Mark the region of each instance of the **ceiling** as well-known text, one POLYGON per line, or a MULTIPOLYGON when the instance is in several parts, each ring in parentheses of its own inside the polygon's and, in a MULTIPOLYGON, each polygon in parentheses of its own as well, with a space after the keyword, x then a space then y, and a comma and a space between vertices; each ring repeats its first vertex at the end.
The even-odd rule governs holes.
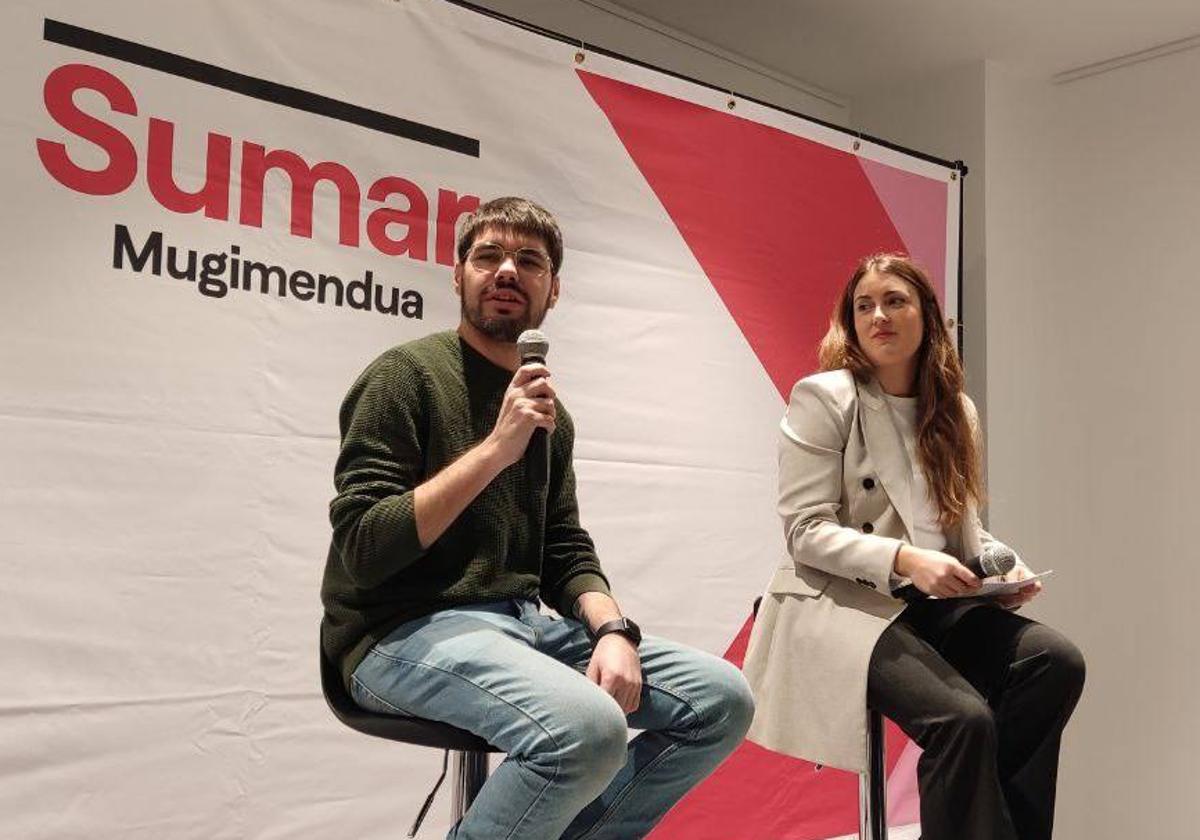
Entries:
POLYGON ((992 60, 1047 77, 1180 41, 1179 47, 1200 44, 1200 2, 1196 0, 853 0, 677 0, 580 0, 586 4, 617 14, 624 12, 694 37, 795 79, 849 100, 893 83, 917 80, 967 62, 992 60))

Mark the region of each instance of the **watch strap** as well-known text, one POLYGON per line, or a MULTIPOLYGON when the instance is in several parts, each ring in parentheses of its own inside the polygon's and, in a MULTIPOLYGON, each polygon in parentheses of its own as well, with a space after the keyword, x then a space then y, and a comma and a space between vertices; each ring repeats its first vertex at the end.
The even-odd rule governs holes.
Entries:
POLYGON ((623 617, 603 623, 593 631, 589 629, 588 634, 593 644, 606 635, 615 633, 625 636, 637 647, 642 639, 640 628, 632 620, 623 617))

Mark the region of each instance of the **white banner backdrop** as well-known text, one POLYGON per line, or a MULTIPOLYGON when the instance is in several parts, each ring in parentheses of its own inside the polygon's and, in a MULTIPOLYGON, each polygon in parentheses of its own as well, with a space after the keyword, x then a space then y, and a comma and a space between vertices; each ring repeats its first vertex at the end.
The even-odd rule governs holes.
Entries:
MULTIPOLYGON (((562 301, 546 323, 558 388, 576 420, 580 505, 621 604, 649 630, 723 654, 782 551, 774 509, 775 429, 784 404, 778 386, 678 224, 577 70, 644 88, 729 120, 729 96, 572 47, 438 1, 80 3, 15 1, 0 12, 5 197, 1 233, 9 265, 0 287, 0 538, 4 575, 0 636, 0 836, 16 838, 363 838, 399 835, 440 769, 441 754, 370 739, 339 726, 323 707, 317 675, 318 588, 327 544, 338 404, 355 375, 383 349, 458 322, 449 269, 453 221, 479 197, 525 194, 554 210, 567 236, 562 301)), ((866 144, 858 159, 939 185, 937 276, 952 277, 957 260, 957 189, 945 168, 866 144)), ((849 154, 852 138, 751 103, 737 103, 739 119, 849 154)), ((421 833, 436 838, 448 829, 440 802, 421 833)), ((814 299, 808 317, 823 321, 832 298, 814 299)))

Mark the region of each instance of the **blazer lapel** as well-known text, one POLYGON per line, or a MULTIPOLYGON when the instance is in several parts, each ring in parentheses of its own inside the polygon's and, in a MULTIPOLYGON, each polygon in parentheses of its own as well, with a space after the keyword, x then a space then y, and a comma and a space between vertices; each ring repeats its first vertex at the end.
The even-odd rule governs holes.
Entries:
POLYGON ((873 379, 866 384, 858 383, 860 415, 866 447, 884 489, 903 522, 910 542, 914 540, 915 529, 913 519, 912 490, 912 466, 905 446, 892 418, 890 409, 877 382, 873 379))

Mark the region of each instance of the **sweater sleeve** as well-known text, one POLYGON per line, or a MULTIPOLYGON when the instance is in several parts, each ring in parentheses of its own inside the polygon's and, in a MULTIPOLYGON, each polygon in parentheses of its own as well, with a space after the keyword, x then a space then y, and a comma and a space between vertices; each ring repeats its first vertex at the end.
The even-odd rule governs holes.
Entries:
POLYGON ((422 466, 420 374, 406 358, 393 352, 378 359, 364 371, 345 398, 340 412, 341 448, 335 471, 336 496, 329 505, 334 544, 352 584, 361 588, 372 588, 424 555, 417 533, 412 495, 422 466))
POLYGON ((575 602, 581 594, 592 591, 610 594, 608 581, 602 570, 590 534, 580 525, 573 462, 573 423, 560 404, 558 424, 552 439, 552 472, 547 501, 544 555, 540 591, 542 600, 564 616, 571 616, 575 602))

